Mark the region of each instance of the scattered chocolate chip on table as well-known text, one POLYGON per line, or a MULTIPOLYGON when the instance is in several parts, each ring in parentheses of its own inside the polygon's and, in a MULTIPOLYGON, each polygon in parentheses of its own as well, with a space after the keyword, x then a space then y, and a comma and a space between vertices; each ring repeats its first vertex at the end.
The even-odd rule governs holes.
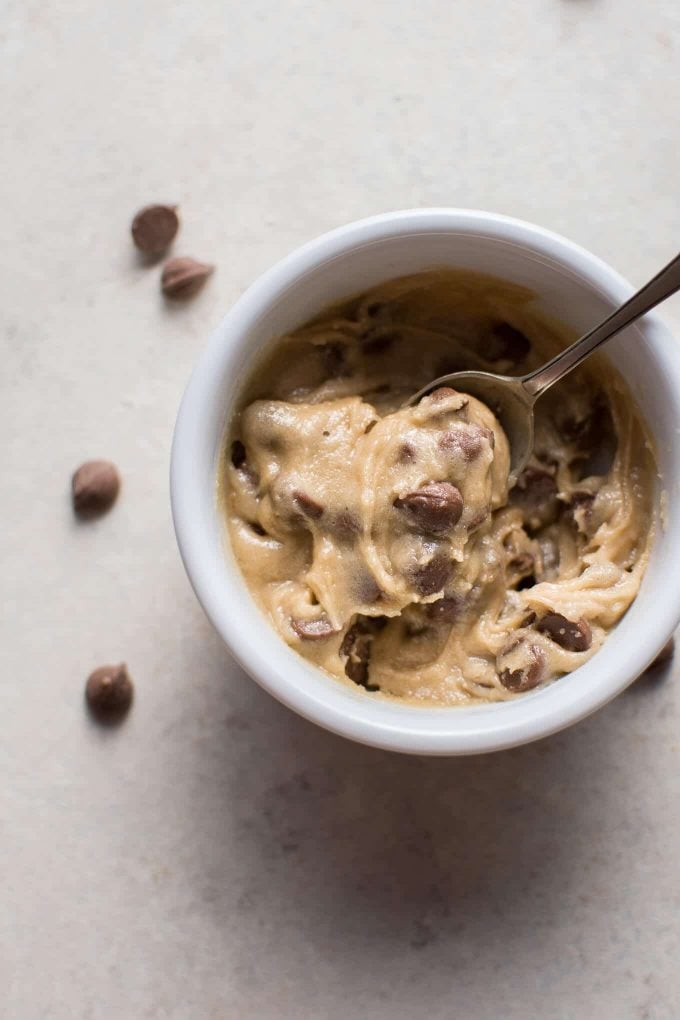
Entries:
POLYGON ((161 255, 169 248, 176 236, 179 228, 179 219, 177 213, 177 207, 159 204, 143 207, 134 217, 131 227, 131 232, 134 243, 138 250, 147 255, 161 255))
POLYGON ((134 688, 125 663, 115 665, 107 665, 95 669, 88 678, 85 690, 86 703, 91 713, 99 722, 112 724, 118 722, 126 715, 133 701, 134 688))
POLYGON ((120 475, 115 465, 109 461, 103 460, 91 460, 83 463, 75 472, 72 478, 72 499, 74 511, 80 518, 89 518, 102 515, 112 507, 118 496, 120 488, 120 475))
POLYGON ((185 300, 194 296, 202 287, 208 278, 214 271, 215 266, 203 263, 189 257, 173 257, 164 265, 161 278, 161 288, 164 295, 168 298, 175 300, 185 300))

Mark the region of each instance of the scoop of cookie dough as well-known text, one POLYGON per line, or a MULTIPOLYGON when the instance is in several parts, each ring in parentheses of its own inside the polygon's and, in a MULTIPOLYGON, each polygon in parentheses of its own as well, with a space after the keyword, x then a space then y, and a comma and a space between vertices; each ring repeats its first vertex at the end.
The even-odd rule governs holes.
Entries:
POLYGON ((354 616, 395 616, 411 603, 429 603, 441 598, 458 562, 462 561, 469 537, 507 498, 509 458, 508 441, 493 413, 476 399, 442 387, 413 407, 406 407, 380 418, 372 405, 356 396, 314 404, 261 400, 250 405, 243 414, 242 434, 250 468, 260 480, 257 521, 265 533, 295 546, 312 542, 311 566, 289 592, 290 629, 302 640, 313 640, 341 630, 354 616))

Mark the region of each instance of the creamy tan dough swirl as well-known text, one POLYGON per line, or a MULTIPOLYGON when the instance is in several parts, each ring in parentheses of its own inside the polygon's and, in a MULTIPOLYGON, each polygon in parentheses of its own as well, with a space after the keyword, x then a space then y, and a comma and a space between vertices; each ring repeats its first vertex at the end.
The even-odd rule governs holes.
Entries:
POLYGON ((477 274, 443 271, 394 281, 337 307, 272 346, 250 381, 228 439, 219 495, 225 506, 233 549, 251 590, 287 642, 327 672, 377 694, 445 705, 507 699, 573 670, 594 653, 635 597, 645 568, 651 533, 655 462, 646 434, 624 383, 602 362, 565 380, 538 409, 535 457, 508 494, 508 441, 491 411, 474 398, 444 388, 410 409, 402 406, 408 394, 442 372, 471 366, 517 374, 539 364, 567 342, 566 331, 533 311, 531 292, 477 274))

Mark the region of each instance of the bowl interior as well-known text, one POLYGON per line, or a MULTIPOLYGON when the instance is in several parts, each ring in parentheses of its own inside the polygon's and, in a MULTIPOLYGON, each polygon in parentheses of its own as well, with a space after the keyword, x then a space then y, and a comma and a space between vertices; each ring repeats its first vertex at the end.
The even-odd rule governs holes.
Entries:
POLYGON ((330 303, 396 276, 447 266, 483 271, 529 287, 540 295, 538 307, 582 332, 628 296, 629 287, 609 268, 563 239, 512 221, 432 223, 422 218, 407 222, 388 222, 383 228, 344 228, 294 253, 264 276, 242 297, 217 330, 188 387, 179 416, 173 450, 172 497, 178 541, 191 580, 205 610, 244 668, 278 699, 327 728, 364 742, 405 751, 452 754, 498 749, 546 735, 590 713, 625 687, 651 660, 678 622, 680 599, 671 564, 680 549, 680 508, 673 497, 680 473, 675 431, 680 415, 680 371, 670 335, 651 315, 610 342, 607 353, 626 379, 655 439, 663 485, 666 523, 659 528, 650 564, 637 599, 599 652, 583 667, 566 677, 508 703, 457 708, 427 708, 380 700, 322 674, 284 644, 253 601, 225 542, 225 531, 215 502, 215 479, 223 433, 239 390, 258 353, 269 340, 298 325, 330 303), (659 605, 658 591, 665 592, 663 605, 659 605))

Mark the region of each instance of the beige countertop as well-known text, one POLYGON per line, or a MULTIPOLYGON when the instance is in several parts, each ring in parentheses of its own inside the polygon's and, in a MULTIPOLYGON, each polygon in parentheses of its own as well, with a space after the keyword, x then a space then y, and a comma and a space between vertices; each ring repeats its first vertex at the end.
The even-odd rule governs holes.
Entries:
MULTIPOLYGON (((675 0, 447 0, 224 2, 5 0, 0 29, 2 358, 0 698, 0 987, 7 1020, 204 1020, 321 1018, 531 1020, 675 1020, 680 1014, 677 932, 680 842, 680 660, 665 679, 639 685, 574 730, 524 749, 476 759, 410 759, 352 745, 312 727, 275 703, 236 668, 205 621, 183 574, 170 526, 167 477, 172 424, 183 386, 212 326, 255 276, 298 243, 342 222, 389 208, 444 204, 480 207, 523 217, 570 235, 640 284, 679 249, 680 8, 675 0), (184 224, 175 250, 217 263, 217 272, 193 303, 169 309, 158 295, 158 268, 142 268, 129 243, 128 223, 140 204, 179 201, 184 224), (126 659, 136 683, 137 703, 121 728, 105 732, 90 723, 81 704, 85 676, 98 664, 126 659), (86 527, 73 521, 67 491, 73 467, 90 456, 111 457, 125 476, 121 499, 110 515, 86 527)), ((680 301, 662 313, 680 336, 680 301)))

